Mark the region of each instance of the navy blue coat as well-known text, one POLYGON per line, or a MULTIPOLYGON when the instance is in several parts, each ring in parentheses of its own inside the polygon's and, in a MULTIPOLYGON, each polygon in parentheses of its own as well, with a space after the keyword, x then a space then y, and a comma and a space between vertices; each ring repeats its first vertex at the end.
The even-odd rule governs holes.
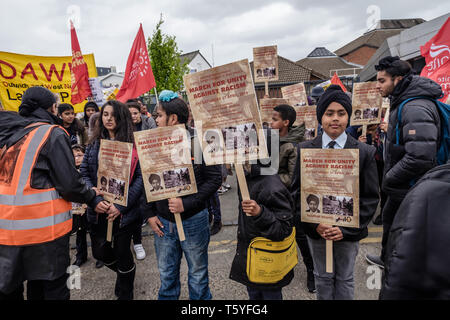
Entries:
MULTIPOLYGON (((143 191, 143 182, 139 162, 135 169, 132 180, 130 182, 128 193, 128 206, 126 207, 120 205, 114 204, 121 213, 120 228, 128 225, 137 220, 142 221, 139 201, 143 191)), ((100 144, 98 140, 87 146, 83 161, 80 167, 80 172, 88 187, 97 187, 98 156, 100 144)), ((104 200, 102 196, 96 196, 95 200, 92 202, 92 206, 89 206, 87 210, 87 216, 88 222, 96 224, 98 223, 98 219, 97 214, 94 210, 95 206, 100 202, 104 200)))

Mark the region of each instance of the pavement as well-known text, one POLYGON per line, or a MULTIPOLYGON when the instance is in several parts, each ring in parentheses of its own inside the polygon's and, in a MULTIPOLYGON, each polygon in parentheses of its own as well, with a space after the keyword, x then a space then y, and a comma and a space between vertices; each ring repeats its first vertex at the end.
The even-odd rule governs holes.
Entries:
MULTIPOLYGON (((235 175, 228 177, 227 182, 233 187, 220 197, 223 227, 219 233, 211 237, 209 248, 209 282, 212 295, 214 300, 247 300, 248 296, 245 286, 230 279, 229 274, 236 247, 236 242, 238 209, 237 186, 235 175)), ((355 266, 355 300, 377 300, 381 281, 381 272, 368 264, 365 259, 365 253, 376 254, 381 251, 381 243, 382 227, 369 224, 369 237, 360 242, 360 247, 355 266)), ((116 275, 106 267, 95 269, 95 260, 89 247, 88 250, 88 261, 80 267, 79 282, 73 282, 74 287, 71 291, 71 300, 116 300, 114 293, 116 275)), ((134 296, 136 300, 156 300, 160 283, 154 245, 154 237, 148 225, 143 228, 143 245, 147 255, 144 260, 136 260, 136 272, 134 296)), ((288 300, 316 300, 316 295, 308 292, 306 286, 306 270, 299 251, 299 262, 294 269, 294 278, 290 284, 283 288, 283 299, 288 300)), ((189 300, 187 282, 187 264, 183 257, 180 272, 181 289, 180 300, 189 300)), ((75 250, 71 248, 71 257, 74 262, 75 250)), ((74 248, 75 236, 71 236, 71 244, 74 248)), ((88 244, 90 240, 88 235, 88 244)))

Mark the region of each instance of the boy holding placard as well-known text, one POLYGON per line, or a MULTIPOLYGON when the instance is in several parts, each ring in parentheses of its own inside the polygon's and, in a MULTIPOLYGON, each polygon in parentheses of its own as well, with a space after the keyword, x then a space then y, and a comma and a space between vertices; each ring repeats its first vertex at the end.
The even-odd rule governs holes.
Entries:
MULTIPOLYGON (((317 108, 317 118, 323 129, 323 134, 310 141, 299 143, 295 173, 291 190, 296 206, 296 212, 301 214, 300 181, 300 149, 359 149, 359 203, 353 205, 359 205, 359 228, 339 227, 329 225, 322 223, 302 223, 306 231, 314 262, 314 272, 317 291, 317 298, 321 300, 354 299, 354 280, 353 276, 355 261, 359 248, 359 241, 368 235, 367 227, 378 205, 379 197, 377 169, 374 156, 376 148, 360 142, 345 133, 345 130, 349 123, 352 107, 350 98, 337 85, 331 85, 320 98, 317 108), (326 240, 332 241, 334 254, 333 258, 334 272, 326 273, 325 262, 326 253, 325 248, 326 240)), ((338 195, 343 190, 335 190, 338 195)))
MULTIPOLYGON (((208 211, 206 206, 207 200, 211 198, 222 184, 221 165, 206 166, 204 162, 197 164, 193 162, 197 193, 149 203, 144 202, 141 207, 144 219, 148 221, 150 226, 155 233, 155 248, 160 275, 161 283, 158 295, 159 300, 178 299, 180 294, 180 266, 182 255, 186 256, 189 271, 188 272, 189 296, 191 300, 210 300, 212 296, 209 288, 208 269, 208 246, 210 238, 208 216, 208 211), (174 214, 181 214, 182 224, 185 235, 185 240, 181 241, 175 225, 174 214)), ((187 123, 189 114, 187 105, 175 92, 165 90, 160 93, 156 120, 158 127, 174 126, 187 123)))

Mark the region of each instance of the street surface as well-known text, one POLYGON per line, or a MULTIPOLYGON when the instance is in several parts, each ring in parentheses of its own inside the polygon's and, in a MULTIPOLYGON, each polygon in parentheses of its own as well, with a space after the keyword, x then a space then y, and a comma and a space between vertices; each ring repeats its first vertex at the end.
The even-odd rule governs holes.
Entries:
MULTIPOLYGON (((247 300, 248 296, 245 286, 229 279, 230 268, 235 253, 237 226, 237 188, 235 176, 228 176, 227 182, 233 187, 229 191, 220 196, 222 213, 222 221, 224 225, 219 233, 211 237, 209 248, 209 266, 210 288, 214 300, 247 300)), ((381 227, 369 224, 369 237, 361 242, 355 268, 355 300, 378 300, 380 273, 370 268, 364 257, 366 253, 376 254, 380 252, 382 231, 381 227)), ((116 300, 114 289, 116 275, 106 267, 95 269, 95 260, 89 246, 88 251, 88 261, 81 266, 80 289, 71 289, 71 300, 116 300)), ((136 260, 137 270, 136 274, 134 295, 136 300, 157 300, 160 282, 156 259, 152 232, 148 225, 143 228, 143 245, 148 256, 143 260, 136 260)), ((288 300, 316 300, 316 295, 308 292, 306 288, 306 270, 299 251, 299 264, 294 268, 295 276, 291 283, 283 289, 283 299, 288 300)), ((185 300, 189 299, 187 283, 187 265, 184 257, 181 266, 181 292, 180 299, 185 300)), ((74 247, 75 241, 75 234, 71 238, 71 255, 73 263, 76 251, 74 247)), ((87 243, 90 244, 89 234, 87 243)))

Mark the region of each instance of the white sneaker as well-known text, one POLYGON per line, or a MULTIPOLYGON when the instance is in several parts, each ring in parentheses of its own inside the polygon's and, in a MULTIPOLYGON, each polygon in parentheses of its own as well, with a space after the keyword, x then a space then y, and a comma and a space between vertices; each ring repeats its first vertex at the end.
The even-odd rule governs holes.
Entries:
POLYGON ((138 245, 134 245, 134 250, 136 254, 136 259, 141 260, 143 260, 146 256, 145 250, 144 249, 142 245, 143 244, 136 244, 138 245))

